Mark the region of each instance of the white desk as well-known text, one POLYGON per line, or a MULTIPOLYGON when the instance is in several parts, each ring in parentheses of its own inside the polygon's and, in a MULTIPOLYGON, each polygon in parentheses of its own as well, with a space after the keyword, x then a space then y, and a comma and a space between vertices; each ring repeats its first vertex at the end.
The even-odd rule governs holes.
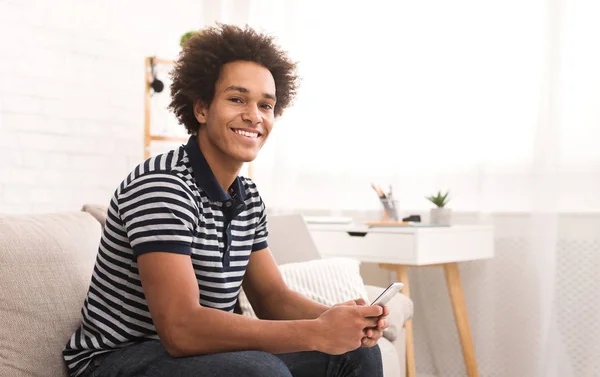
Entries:
MULTIPOLYGON (((403 293, 410 297, 410 292, 407 267, 432 266, 440 266, 444 268, 445 275, 454 315, 459 334, 468 377, 477 377, 478 373, 476 359, 457 262, 492 258, 494 253, 493 248, 493 227, 487 226, 416 227, 411 226, 395 227, 370 227, 359 224, 309 224, 308 225, 315 243, 322 257, 348 257, 358 259, 364 262, 379 263, 381 267, 396 272, 398 280, 404 283, 403 293)), ((412 324, 409 320, 405 325, 406 330, 407 370, 407 377, 416 377, 412 324)))

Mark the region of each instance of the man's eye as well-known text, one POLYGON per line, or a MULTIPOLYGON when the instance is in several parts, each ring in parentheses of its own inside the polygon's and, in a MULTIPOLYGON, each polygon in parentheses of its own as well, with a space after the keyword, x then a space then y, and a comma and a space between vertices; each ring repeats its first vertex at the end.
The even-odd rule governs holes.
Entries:
POLYGON ((268 110, 274 109, 273 108, 273 106, 269 104, 263 104, 262 107, 268 110))
POLYGON ((239 98, 233 97, 235 98, 232 98, 228 99, 232 102, 237 103, 242 103, 242 100, 239 98))

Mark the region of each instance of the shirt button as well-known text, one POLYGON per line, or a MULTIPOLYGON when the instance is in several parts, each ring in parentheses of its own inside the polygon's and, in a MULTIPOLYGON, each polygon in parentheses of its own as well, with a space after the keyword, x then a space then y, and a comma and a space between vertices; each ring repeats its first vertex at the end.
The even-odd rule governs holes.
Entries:
POLYGON ((228 201, 225 203, 226 207, 231 207, 232 203, 229 201, 228 201))

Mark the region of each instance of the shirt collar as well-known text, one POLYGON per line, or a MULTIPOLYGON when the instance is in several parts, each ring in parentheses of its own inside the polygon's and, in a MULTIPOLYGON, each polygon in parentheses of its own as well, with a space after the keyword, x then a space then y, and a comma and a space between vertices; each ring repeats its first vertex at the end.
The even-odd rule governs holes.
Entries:
POLYGON ((196 139, 196 135, 192 135, 185 146, 185 150, 189 157, 190 162, 197 185, 205 191, 211 201, 227 202, 233 198, 235 200, 239 199, 240 203, 244 203, 246 196, 245 189, 241 179, 238 175, 230 188, 232 191, 232 195, 229 195, 220 185, 216 179, 208 163, 202 153, 196 139))

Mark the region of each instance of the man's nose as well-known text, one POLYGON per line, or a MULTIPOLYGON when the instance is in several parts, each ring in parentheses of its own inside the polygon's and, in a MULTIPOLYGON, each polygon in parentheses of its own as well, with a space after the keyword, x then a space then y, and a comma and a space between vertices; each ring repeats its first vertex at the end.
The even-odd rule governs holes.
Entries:
POLYGON ((251 122, 253 126, 254 125, 258 124, 262 121, 262 117, 258 107, 255 105, 249 104, 246 108, 245 112, 243 114, 243 120, 246 121, 251 122))

